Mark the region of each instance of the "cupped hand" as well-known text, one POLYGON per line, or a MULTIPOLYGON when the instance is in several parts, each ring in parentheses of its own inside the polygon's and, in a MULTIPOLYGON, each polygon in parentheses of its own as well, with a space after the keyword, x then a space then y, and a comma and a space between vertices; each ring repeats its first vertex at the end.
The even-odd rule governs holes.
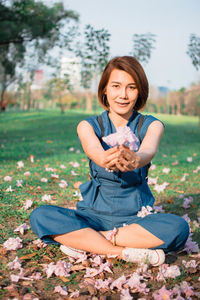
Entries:
POLYGON ((120 171, 124 172, 133 171, 133 170, 138 168, 139 167, 139 163, 140 159, 134 152, 127 147, 123 145, 121 145, 119 146, 120 156, 118 157, 118 161, 116 162, 116 166, 120 171))
POLYGON ((120 158, 120 151, 118 146, 114 147, 113 147, 105 151, 104 151, 103 155, 101 159, 101 166, 107 169, 114 171, 119 171, 117 164, 120 158))

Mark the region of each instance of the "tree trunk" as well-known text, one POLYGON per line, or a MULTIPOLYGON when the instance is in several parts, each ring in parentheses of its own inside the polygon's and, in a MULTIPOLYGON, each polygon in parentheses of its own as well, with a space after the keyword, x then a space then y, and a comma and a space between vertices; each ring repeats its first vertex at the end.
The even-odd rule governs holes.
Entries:
POLYGON ((4 112, 5 111, 5 107, 7 106, 3 105, 4 101, 4 97, 6 89, 6 88, 3 84, 3 86, 0 96, 0 102, 1 112, 4 112))
POLYGON ((89 92, 87 92, 86 97, 86 110, 87 112, 91 112, 92 110, 92 94, 89 92))

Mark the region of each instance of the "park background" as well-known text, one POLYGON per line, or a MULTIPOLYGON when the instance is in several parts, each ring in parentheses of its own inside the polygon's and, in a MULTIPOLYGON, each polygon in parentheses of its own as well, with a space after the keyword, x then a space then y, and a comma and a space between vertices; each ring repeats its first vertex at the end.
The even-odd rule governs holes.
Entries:
POLYGON ((199 129, 200 94, 200 76, 199 72, 200 60, 199 14, 200 2, 195 0, 189 1, 121 1, 34 1, 30 0, 12 1, 0 0, 0 90, 1 94, 0 135, 0 279, 0 299, 66 299, 70 298, 87 299, 191 299, 199 299, 199 270, 200 221, 199 200, 200 190, 199 129), (104 260, 99 257, 85 257, 77 261, 71 261, 55 246, 45 246, 38 240, 29 227, 29 217, 32 210, 41 205, 50 204, 73 208, 81 198, 78 187, 88 179, 88 162, 76 134, 76 127, 79 122, 89 116, 101 113, 102 109, 98 102, 96 95, 99 77, 107 61, 115 55, 132 55, 138 58, 147 73, 150 85, 150 91, 148 103, 142 113, 151 114, 163 121, 165 125, 165 132, 149 173, 149 185, 156 199, 157 213, 161 212, 174 213, 184 217, 190 224, 191 234, 183 253, 167 255, 166 265, 159 268, 140 268, 134 264, 128 264, 116 259, 104 260))

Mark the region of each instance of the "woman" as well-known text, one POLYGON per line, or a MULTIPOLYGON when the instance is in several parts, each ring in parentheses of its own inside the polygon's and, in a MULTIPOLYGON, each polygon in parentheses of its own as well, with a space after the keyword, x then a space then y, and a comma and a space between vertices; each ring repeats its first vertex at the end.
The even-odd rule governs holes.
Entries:
POLYGON ((105 110, 99 120, 97 116, 90 117, 79 123, 77 130, 82 146, 90 162, 91 180, 79 187, 84 200, 77 204, 77 210, 73 210, 50 205, 41 206, 33 211, 31 215, 31 223, 33 231, 46 243, 57 243, 62 244, 61 249, 66 254, 76 257, 81 250, 103 255, 115 255, 126 261, 137 262, 147 262, 155 266, 163 263, 165 259, 165 252, 174 251, 183 247, 189 235, 189 227, 186 221, 181 217, 169 214, 150 214, 142 218, 137 215, 143 206, 153 206, 154 200, 147 183, 147 176, 148 166, 157 151, 159 143, 164 131, 164 126, 159 120, 151 116, 144 116, 142 125, 140 121, 142 115, 138 112, 146 103, 148 95, 148 82, 142 66, 135 58, 128 56, 113 58, 106 67, 99 82, 98 95, 99 101, 105 110), (134 152, 124 145, 111 147, 102 141, 102 126, 105 136, 115 132, 120 127, 128 126, 141 141, 138 152, 134 152))

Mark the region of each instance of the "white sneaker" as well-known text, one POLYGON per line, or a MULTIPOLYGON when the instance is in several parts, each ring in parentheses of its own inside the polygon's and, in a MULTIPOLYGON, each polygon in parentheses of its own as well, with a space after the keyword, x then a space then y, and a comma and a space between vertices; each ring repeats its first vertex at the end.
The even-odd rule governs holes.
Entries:
POLYGON ((162 249, 152 250, 148 249, 130 248, 124 248, 126 249, 122 250, 122 259, 128 262, 139 263, 145 263, 150 264, 153 266, 158 266, 164 263, 165 259, 165 254, 163 250, 162 249))
POLYGON ((68 247, 63 245, 61 245, 60 248, 61 251, 67 255, 76 259, 81 257, 79 256, 85 254, 85 252, 84 251, 73 248, 68 247))

